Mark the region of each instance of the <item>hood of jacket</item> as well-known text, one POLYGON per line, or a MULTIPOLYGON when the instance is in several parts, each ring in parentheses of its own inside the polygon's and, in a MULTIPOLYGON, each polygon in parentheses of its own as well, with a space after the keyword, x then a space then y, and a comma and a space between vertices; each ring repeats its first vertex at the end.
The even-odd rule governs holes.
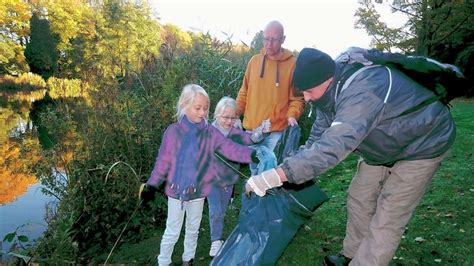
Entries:
POLYGON ((272 59, 267 55, 265 47, 264 49, 263 47, 260 53, 262 56, 262 60, 260 72, 260 78, 263 78, 265 74, 265 68, 267 59, 268 60, 276 61, 277 63, 277 70, 275 74, 275 82, 278 88, 280 82, 279 75, 280 77, 279 68, 279 63, 285 61, 286 61, 294 57, 294 56, 289 50, 282 48, 281 49, 282 53, 280 57, 277 59, 272 59))

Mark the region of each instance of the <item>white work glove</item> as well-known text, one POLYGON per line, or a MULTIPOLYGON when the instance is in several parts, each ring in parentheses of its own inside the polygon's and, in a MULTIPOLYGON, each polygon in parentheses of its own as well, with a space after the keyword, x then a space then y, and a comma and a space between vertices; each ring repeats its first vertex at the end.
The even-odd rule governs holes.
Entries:
POLYGON ((274 167, 272 169, 265 171, 258 175, 252 176, 248 179, 246 185, 245 184, 246 193, 255 192, 258 196, 263 197, 266 193, 267 190, 272 188, 281 186, 283 184, 278 173, 274 167))
POLYGON ((261 142, 264 138, 264 133, 266 133, 270 132, 271 128, 271 123, 269 119, 267 119, 263 121, 260 126, 259 126, 254 130, 253 131, 251 137, 252 142, 256 143, 261 142))

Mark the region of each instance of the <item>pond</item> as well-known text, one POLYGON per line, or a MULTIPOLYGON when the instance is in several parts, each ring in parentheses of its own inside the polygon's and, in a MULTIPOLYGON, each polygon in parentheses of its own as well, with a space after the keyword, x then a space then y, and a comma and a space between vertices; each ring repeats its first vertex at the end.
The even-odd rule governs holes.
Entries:
MULTIPOLYGON (((34 240, 41 236, 46 229, 45 217, 47 204, 54 203, 56 199, 43 193, 36 174, 32 170, 34 165, 40 158, 40 146, 35 128, 29 118, 29 114, 32 104, 36 99, 29 95, 23 97, 0 94, 0 249, 4 252, 10 251, 14 243, 18 243, 18 236, 23 235, 27 237, 29 241, 21 242, 22 245, 34 244, 34 240), (13 232, 17 232, 12 242, 6 241, 5 236, 13 232)), ((0 265, 8 259, 6 255, 2 255, 0 265)), ((38 98, 44 96, 40 94, 38 98)))
MULTIPOLYGON (((26 242, 32 244, 34 240, 41 236, 46 229, 46 224, 44 219, 46 210, 46 205, 55 201, 56 199, 41 192, 41 184, 37 183, 29 187, 25 194, 18 196, 16 200, 10 203, 6 204, 0 206, 0 246, 2 250, 9 251, 11 247, 12 243, 3 240, 6 235, 15 231, 17 232, 17 235, 26 235, 30 241, 26 242)), ((9 258, 4 255, 1 261, 4 262, 9 258)))

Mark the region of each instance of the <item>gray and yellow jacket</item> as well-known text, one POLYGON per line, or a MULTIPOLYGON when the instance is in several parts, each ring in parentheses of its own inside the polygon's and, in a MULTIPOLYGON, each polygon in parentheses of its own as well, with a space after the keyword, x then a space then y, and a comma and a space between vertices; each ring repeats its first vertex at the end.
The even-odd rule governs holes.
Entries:
POLYGON ((391 166, 398 161, 434 158, 446 152, 454 142, 456 132, 455 125, 448 108, 440 102, 436 101, 416 111, 406 114, 400 115, 405 111, 432 97, 433 93, 412 80, 398 70, 381 66, 366 67, 354 74, 345 82, 345 86, 338 86, 338 80, 355 66, 336 60, 336 71, 333 82, 321 99, 317 101, 316 118, 307 141, 294 156, 287 158, 281 166, 289 181, 293 183, 302 183, 315 177, 335 166, 344 159, 352 152, 357 152, 369 165, 380 165, 391 166))

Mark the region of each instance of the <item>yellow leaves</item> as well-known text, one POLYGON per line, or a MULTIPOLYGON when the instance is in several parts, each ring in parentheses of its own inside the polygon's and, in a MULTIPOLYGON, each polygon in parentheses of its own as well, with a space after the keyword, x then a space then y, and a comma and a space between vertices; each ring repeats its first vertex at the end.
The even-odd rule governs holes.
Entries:
POLYGON ((26 37, 29 32, 29 22, 31 15, 28 4, 24 1, 20 0, 0 0, 0 25, 7 30, 8 33, 16 35, 17 38, 26 37))
POLYGON ((81 149, 83 145, 83 141, 81 139, 78 135, 76 131, 72 130, 67 130, 64 134, 59 141, 60 146, 60 150, 57 155, 59 156, 59 162, 57 162, 57 166, 60 167, 64 167, 73 160, 75 156, 77 151, 81 149))

